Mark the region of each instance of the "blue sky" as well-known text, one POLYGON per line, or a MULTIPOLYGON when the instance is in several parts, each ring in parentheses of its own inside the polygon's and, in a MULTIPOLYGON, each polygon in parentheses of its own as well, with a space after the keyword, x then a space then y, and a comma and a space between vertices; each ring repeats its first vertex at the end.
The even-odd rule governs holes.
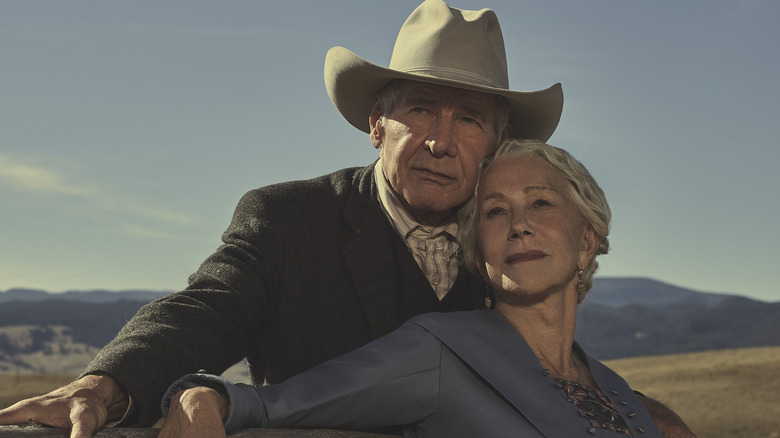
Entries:
MULTIPOLYGON (((0 291, 15 287, 44 288, 52 291, 100 289, 178 289, 218 244, 238 199, 247 190, 276 182, 314 177, 342 167, 366 165, 377 157, 366 135, 350 126, 333 107, 324 90, 322 74, 325 51, 338 44, 377 64, 387 65, 398 29, 418 2, 349 0, 322 1, 24 1, 0 2, 0 291)), ((564 116, 550 143, 573 152, 601 183, 613 208, 612 253, 601 258, 601 276, 641 276, 703 291, 736 293, 771 301, 780 300, 780 288, 774 272, 780 260, 780 171, 776 127, 780 118, 779 2, 768 0, 732 1, 504 0, 454 1, 450 5, 468 9, 492 8, 497 12, 505 36, 512 89, 530 92, 561 81, 565 95, 564 116)))

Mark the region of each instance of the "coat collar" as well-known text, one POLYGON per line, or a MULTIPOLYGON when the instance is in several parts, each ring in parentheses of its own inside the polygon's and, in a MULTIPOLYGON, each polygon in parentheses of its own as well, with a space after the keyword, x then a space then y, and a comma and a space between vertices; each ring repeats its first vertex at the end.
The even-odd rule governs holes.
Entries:
MULTIPOLYGON (((590 424, 584 419, 563 422, 560 413, 570 411, 573 417, 577 415, 575 406, 564 397, 560 389, 556 388, 553 379, 545 374, 543 368, 522 336, 503 318, 491 309, 468 312, 455 312, 444 315, 430 314, 411 320, 433 334, 481 377, 546 437, 593 436, 617 436, 613 433, 602 429, 596 429, 595 435, 586 435, 590 424)), ((634 434, 649 438, 661 436, 648 414, 625 381, 604 365, 583 352, 596 380, 605 394, 620 412, 634 434), (637 433, 640 426, 645 433, 637 433)), ((575 351, 581 352, 579 345, 575 344, 575 351)))

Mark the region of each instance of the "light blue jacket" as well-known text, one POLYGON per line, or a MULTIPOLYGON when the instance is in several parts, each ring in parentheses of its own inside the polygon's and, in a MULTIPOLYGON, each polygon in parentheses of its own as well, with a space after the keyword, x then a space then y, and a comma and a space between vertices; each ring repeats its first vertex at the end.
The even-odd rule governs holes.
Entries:
MULTIPOLYGON (((623 435, 600 428, 592 428, 544 370, 521 335, 503 318, 490 309, 466 312, 434 313, 413 318, 397 330, 354 351, 318 366, 277 385, 258 387, 231 384, 216 376, 196 374, 186 376, 171 386, 162 405, 166 414, 169 396, 184 388, 200 385, 214 386, 227 393, 230 400, 230 412, 226 427, 228 433, 247 427, 292 427, 370 429, 403 424, 405 437, 617 437, 623 435)), ((575 344, 575 350, 589 367, 600 388, 611 401, 636 437, 662 437, 651 418, 626 382, 614 372, 585 353, 575 344)))

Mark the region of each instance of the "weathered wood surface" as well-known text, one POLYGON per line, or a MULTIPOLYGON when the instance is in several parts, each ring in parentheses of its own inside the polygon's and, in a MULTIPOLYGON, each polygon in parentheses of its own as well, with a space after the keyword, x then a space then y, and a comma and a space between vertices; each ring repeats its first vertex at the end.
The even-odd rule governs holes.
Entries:
MULTIPOLYGON (((245 429, 229 436, 231 438, 392 438, 398 435, 392 435, 342 430, 320 429, 245 429)), ((58 438, 68 438, 69 434, 67 430, 51 428, 30 426, 0 426, 0 438, 28 438, 35 437, 58 438)), ((117 427, 115 428, 104 428, 94 436, 98 438, 156 438, 160 429, 148 428, 129 428, 117 427)))

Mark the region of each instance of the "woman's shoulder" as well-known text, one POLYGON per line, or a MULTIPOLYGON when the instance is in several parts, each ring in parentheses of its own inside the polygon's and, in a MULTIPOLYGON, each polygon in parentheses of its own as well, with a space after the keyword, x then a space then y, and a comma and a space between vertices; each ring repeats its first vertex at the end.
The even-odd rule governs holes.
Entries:
POLYGON ((446 312, 434 312, 421 315, 412 318, 406 322, 406 326, 414 326, 422 329, 430 333, 452 349, 457 349, 458 345, 471 345, 484 342, 491 344, 503 345, 507 342, 514 344, 518 343, 526 344, 521 336, 506 320, 493 310, 482 310, 446 312))
POLYGON ((445 312, 434 312, 422 314, 411 318, 404 324, 420 326, 428 330, 445 330, 449 331, 454 330, 458 331, 491 328, 503 328, 503 322, 505 322, 495 311, 482 309, 476 310, 445 312))
POLYGON ((475 310, 466 310, 446 312, 432 312, 419 315, 409 319, 407 323, 425 324, 428 323, 443 323, 447 324, 451 322, 466 321, 472 321, 476 323, 489 324, 497 324, 505 320, 495 310, 489 309, 479 309, 475 310))

